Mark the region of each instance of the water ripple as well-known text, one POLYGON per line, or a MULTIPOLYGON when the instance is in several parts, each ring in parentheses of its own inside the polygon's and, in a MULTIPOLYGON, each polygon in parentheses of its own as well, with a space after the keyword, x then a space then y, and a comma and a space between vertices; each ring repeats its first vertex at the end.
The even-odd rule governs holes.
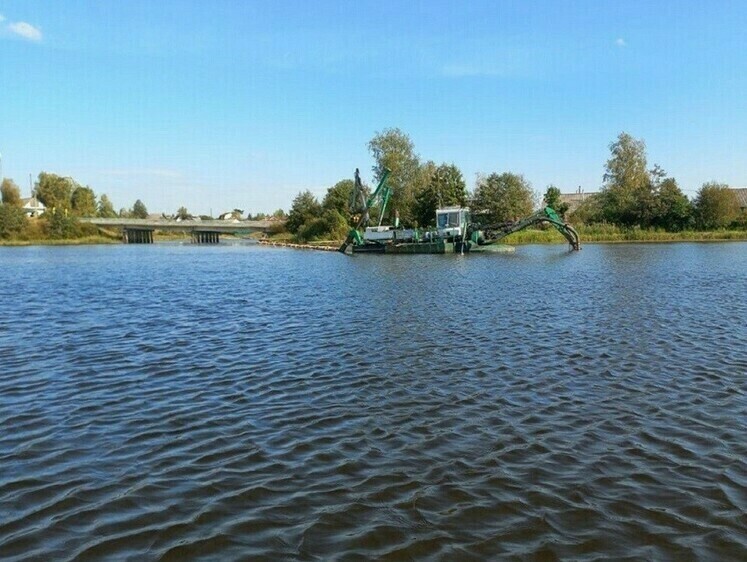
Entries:
POLYGON ((507 256, 338 256, 236 245, 81 248, 0 248, 0 282, 29 298, 0 302, 0 557, 9 560, 359 559, 706 560, 747 560, 747 300, 747 244, 591 246, 574 255, 555 247, 527 247, 507 256))

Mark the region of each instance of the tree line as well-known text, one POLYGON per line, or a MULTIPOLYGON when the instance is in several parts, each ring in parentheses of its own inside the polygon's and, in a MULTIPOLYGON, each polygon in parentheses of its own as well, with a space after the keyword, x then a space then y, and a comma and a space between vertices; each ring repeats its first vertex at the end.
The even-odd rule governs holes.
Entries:
MULTIPOLYGON (((541 199, 523 175, 508 171, 478 175, 473 191, 468 191, 462 173, 455 164, 424 161, 416 154, 412 140, 398 128, 377 132, 367 145, 374 161, 373 181, 378 184, 386 168, 391 171, 388 182, 393 191, 387 220, 396 214, 404 227, 434 227, 436 208, 448 206, 470 206, 474 219, 486 225, 514 220, 531 214, 541 202, 565 217, 570 206, 562 200, 560 190, 553 185, 548 185, 541 199)), ((623 132, 610 145, 610 153, 599 192, 589 197, 567 217, 572 222, 587 225, 603 223, 625 228, 659 229, 669 231, 692 229, 744 228, 747 224, 745 213, 740 210, 735 192, 725 184, 710 182, 703 185, 693 202, 682 192, 674 177, 669 177, 658 164, 649 169, 644 141, 623 132)), ((344 238, 353 220, 350 203, 354 187, 353 180, 344 179, 329 188, 321 202, 308 190, 298 194, 293 201, 286 224, 287 230, 301 241, 344 238)))
MULTIPOLYGON (((373 181, 378 184, 386 169, 391 170, 387 181, 393 192, 388 208, 389 219, 396 214, 404 226, 425 228, 435 226, 436 209, 440 207, 469 205, 482 221, 492 223, 514 220, 529 214, 534 210, 537 198, 530 184, 522 175, 509 172, 491 174, 479 177, 474 191, 469 193, 462 173, 455 164, 445 162, 437 164, 431 160, 424 161, 416 154, 412 140, 399 129, 393 128, 377 133, 367 144, 374 161, 373 181)), ((286 223, 286 229, 300 240, 345 238, 353 219, 350 204, 354 188, 354 180, 344 179, 329 188, 321 202, 308 190, 298 194, 293 201, 286 223)), ((373 209, 372 219, 378 221, 377 209, 373 209)), ((365 188, 369 194, 371 187, 365 188)))
POLYGON ((657 229, 673 232, 692 229, 707 230, 730 228, 746 228, 747 217, 740 207, 736 192, 727 185, 714 181, 704 183, 692 201, 683 193, 674 177, 669 177, 658 163, 649 169, 644 141, 623 132, 609 145, 610 157, 606 163, 601 190, 584 201, 572 215, 571 220, 587 224, 605 223, 627 228, 657 229))
MULTIPOLYGON (((40 172, 31 194, 46 207, 45 212, 36 220, 29 220, 24 210, 19 188, 11 178, 4 179, 0 185, 0 239, 23 239, 27 240, 79 238, 86 236, 95 236, 98 232, 95 226, 79 222, 83 217, 147 219, 149 215, 146 205, 138 198, 131 207, 116 210, 106 194, 97 195, 91 187, 82 185, 72 178, 46 172, 40 172)), ((183 205, 172 215, 163 214, 161 218, 187 220, 196 218, 183 205)), ((246 213, 246 219, 263 220, 270 217, 285 219, 285 212, 279 209, 271 215, 263 213, 246 213)), ((234 209, 231 214, 240 220, 245 212, 240 209, 234 209)), ((200 219, 209 220, 214 217, 201 215, 200 219)))
POLYGON ((61 239, 95 235, 98 231, 94 226, 80 223, 78 219, 88 217, 115 218, 113 217, 148 218, 148 209, 140 199, 136 200, 132 208, 115 211, 112 203, 105 193, 97 197, 92 188, 79 184, 75 179, 41 171, 31 194, 46 207, 45 211, 37 221, 30 221, 24 211, 19 188, 11 178, 5 178, 0 186, 0 239, 16 238, 23 239, 61 239))

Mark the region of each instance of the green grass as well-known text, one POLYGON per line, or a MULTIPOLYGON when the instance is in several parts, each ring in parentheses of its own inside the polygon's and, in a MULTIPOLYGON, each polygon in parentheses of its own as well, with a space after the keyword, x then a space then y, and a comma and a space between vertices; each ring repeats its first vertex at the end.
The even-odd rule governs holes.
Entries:
POLYGON ((23 240, 18 239, 6 240, 0 240, 0 246, 34 246, 38 245, 53 246, 83 245, 104 244, 116 244, 121 243, 121 240, 103 236, 97 235, 71 239, 45 239, 23 240))
MULTIPOLYGON (((639 229, 622 229, 618 227, 609 225, 592 225, 590 226, 580 226, 576 228, 582 244, 587 243, 659 242, 712 241, 747 240, 747 230, 690 231, 673 232, 639 229)), ((567 243, 566 239, 554 229, 539 230, 535 229, 528 229, 513 234, 503 239, 508 244, 534 244, 567 243)))

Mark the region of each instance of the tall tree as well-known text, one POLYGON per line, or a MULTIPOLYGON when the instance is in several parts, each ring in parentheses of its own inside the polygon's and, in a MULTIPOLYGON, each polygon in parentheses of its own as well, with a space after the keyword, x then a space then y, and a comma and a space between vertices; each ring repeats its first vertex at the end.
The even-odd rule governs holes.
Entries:
POLYGON ((651 222, 654 198, 651 178, 647 169, 647 162, 645 144, 644 140, 638 140, 623 131, 614 142, 610 144, 611 155, 607 162, 604 177, 605 184, 602 193, 605 218, 611 222, 625 226, 647 226, 651 222))
POLYGON ((106 194, 102 194, 99 199, 98 207, 97 212, 98 217, 105 218, 113 218, 118 215, 114 209, 113 205, 106 194))
POLYGON ((738 218, 739 208, 736 193, 725 184, 713 182, 703 184, 697 195, 694 206, 697 225, 702 229, 712 229, 725 228, 738 218))
POLYGON ((56 209, 62 211, 69 211, 72 205, 71 202, 72 192, 79 186, 72 178, 59 176, 55 174, 44 172, 40 172, 35 188, 35 195, 49 210, 56 209))
POLYGON ((429 181, 416 193, 413 214, 415 220, 419 226, 435 225, 436 211, 439 207, 454 206, 466 206, 467 198, 466 185, 461 172, 454 164, 443 164, 433 169, 429 175, 429 181))
POLYGON ((3 204, 15 207, 20 207, 22 206, 20 194, 20 190, 11 178, 4 178, 0 187, 0 191, 1 199, 3 204))
POLYGON ((516 220, 533 213, 535 196, 530 183, 521 175, 507 172, 502 174, 494 173, 479 181, 473 197, 471 206, 473 214, 480 215, 480 220, 487 223, 498 223, 516 220))
POLYGON ((298 234, 303 225, 320 216, 322 212, 322 208, 314 195, 309 190, 299 193, 294 199, 286 223, 286 228, 293 234, 298 234))
POLYGON ((130 213, 133 218, 142 219, 146 219, 148 216, 148 212, 146 207, 144 203, 139 199, 137 199, 133 206, 131 213, 130 213))
POLYGON ((389 169, 391 173, 387 181, 393 192, 389 207, 392 217, 394 212, 398 212, 401 220, 405 224, 411 224, 413 220, 413 210, 416 187, 420 170, 420 159, 414 151, 414 146, 410 138, 398 128, 389 128, 375 134, 368 144, 369 149, 375 161, 373 168, 375 182, 378 183, 384 174, 385 169, 389 169))
POLYGON ((97 213, 96 197, 93 190, 89 187, 77 186, 72 193, 71 200, 71 207, 74 214, 80 217, 94 217, 97 213))

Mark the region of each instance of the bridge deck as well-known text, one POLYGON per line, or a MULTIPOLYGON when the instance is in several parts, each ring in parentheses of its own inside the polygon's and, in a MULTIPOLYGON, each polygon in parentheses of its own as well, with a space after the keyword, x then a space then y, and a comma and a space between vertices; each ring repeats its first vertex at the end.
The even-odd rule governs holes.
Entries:
POLYGON ((265 231, 277 223, 273 221, 245 221, 234 222, 221 220, 189 221, 161 220, 113 218, 84 218, 80 221, 98 226, 112 228, 147 229, 166 231, 182 231, 189 232, 199 230, 227 233, 265 231))

